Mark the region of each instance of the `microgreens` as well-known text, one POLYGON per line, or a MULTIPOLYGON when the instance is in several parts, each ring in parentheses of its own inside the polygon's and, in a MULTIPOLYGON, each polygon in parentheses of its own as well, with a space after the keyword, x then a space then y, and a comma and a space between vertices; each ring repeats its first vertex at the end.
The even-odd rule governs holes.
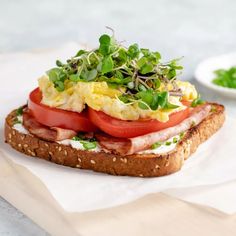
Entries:
POLYGON ((151 149, 155 149, 161 146, 163 144, 161 142, 157 142, 153 144, 152 143, 151 149))
POLYGON ((78 133, 76 137, 75 135, 72 139, 74 141, 79 141, 82 145, 85 150, 95 149, 97 147, 97 143, 95 138, 88 138, 82 133, 78 133))
POLYGON ((85 150, 89 150, 94 149, 97 147, 97 143, 95 142, 84 141, 80 141, 80 142, 83 146, 85 150))
POLYGON ((21 116, 23 113, 23 107, 21 107, 16 110, 16 114, 17 116, 21 116))
POLYGON ((17 124, 22 124, 22 122, 17 118, 15 118, 14 121, 14 125, 17 124))
POLYGON ((236 89, 236 66, 234 66, 228 69, 219 69, 215 71, 214 72, 216 76, 213 80, 212 82, 217 85, 220 86, 225 87, 232 88, 236 89))
POLYGON ((200 95, 198 94, 197 98, 192 101, 191 106, 192 107, 196 107, 197 106, 205 103, 205 101, 201 99, 200 95))
POLYGON ((151 149, 156 149, 162 146, 163 145, 169 146, 173 144, 176 144, 183 138, 184 134, 185 133, 180 133, 178 137, 173 137, 173 139, 171 140, 169 140, 165 142, 157 142, 153 144, 152 143, 151 149))
POLYGON ((182 139, 184 137, 185 133, 183 132, 181 132, 180 135, 180 139, 182 139))
POLYGON ((173 138, 173 143, 177 143, 178 142, 178 138, 176 137, 173 138))
POLYGON ((169 141, 168 141, 164 144, 167 146, 169 146, 173 143, 169 141))
POLYGON ((60 92, 65 90, 65 81, 69 80, 75 83, 80 82, 89 82, 93 81, 98 82, 105 81, 111 88, 124 88, 122 95, 118 97, 121 102, 128 104, 136 102, 141 109, 149 109, 153 110, 162 109, 173 109, 179 107, 169 103, 168 98, 171 93, 175 93, 175 96, 182 96, 181 90, 177 86, 175 82, 178 71, 182 70, 182 66, 178 65, 179 59, 175 59, 166 63, 161 62, 161 56, 159 52, 153 52, 148 49, 139 47, 136 43, 129 46, 128 48, 122 45, 112 36, 105 34, 99 38, 99 47, 96 49, 88 51, 84 50, 80 50, 76 55, 68 60, 65 64, 58 60, 56 62, 57 67, 50 69, 47 73, 51 82, 53 82, 55 88, 60 92), (173 91, 167 91, 168 84, 173 84, 173 91), (161 84, 165 85, 161 88, 161 84))

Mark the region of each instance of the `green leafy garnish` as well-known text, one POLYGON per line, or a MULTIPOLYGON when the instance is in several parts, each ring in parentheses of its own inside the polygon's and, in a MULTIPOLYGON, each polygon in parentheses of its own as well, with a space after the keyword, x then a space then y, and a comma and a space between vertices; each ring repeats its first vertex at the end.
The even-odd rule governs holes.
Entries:
MULTIPOLYGON (((138 44, 134 43, 136 44, 134 44, 130 46, 129 45, 128 52, 127 53, 130 58, 133 59, 137 58, 139 56, 140 52, 138 44)), ((125 52, 124 53, 125 55, 125 52)))
POLYGON ((163 144, 161 142, 158 142, 154 143, 151 147, 151 149, 155 149, 161 146, 163 144))
POLYGON ((85 150, 95 149, 97 147, 97 143, 95 142, 84 141, 80 141, 80 142, 83 146, 85 150))
POLYGON ((14 120, 14 125, 17 124, 22 124, 22 122, 16 118, 14 120))
POLYGON ((17 116, 21 116, 23 113, 23 107, 21 107, 16 110, 16 114, 17 116))
POLYGON ((15 124, 13 125, 18 124, 22 124, 21 119, 20 121, 19 116, 22 116, 23 114, 23 107, 21 107, 17 109, 16 112, 16 118, 15 116, 13 123, 15 124))
POLYGON ((50 81, 54 83, 54 87, 59 91, 63 91, 65 87, 64 86, 64 81, 67 79, 67 75, 62 69, 58 68, 52 68, 51 70, 47 71, 47 73, 49 77, 50 81))
POLYGON ((97 143, 95 138, 86 138, 84 134, 82 133, 78 133, 76 137, 75 135, 72 139, 74 141, 78 141, 82 144, 84 149, 86 150, 95 149, 97 147, 97 143))
POLYGON ((167 146, 169 146, 173 143, 169 141, 168 141, 164 144, 167 146))
POLYGON ((180 136, 180 140, 181 139, 184 137, 185 133, 183 132, 181 132, 179 136, 180 136))
POLYGON ((212 81, 215 84, 219 86, 230 88, 232 88, 236 89, 236 66, 234 66, 228 69, 219 69, 215 71, 214 72, 216 76, 212 81))
POLYGON ((180 59, 175 59, 165 63, 161 63, 161 56, 159 52, 154 51, 144 48, 140 48, 136 43, 129 46, 130 47, 125 47, 112 36, 105 34, 99 37, 99 48, 89 51, 79 50, 75 56, 69 59, 64 63, 58 60, 56 62, 56 67, 49 70, 47 74, 57 91, 61 92, 65 90, 65 84, 68 80, 74 83, 83 82, 98 82, 105 81, 110 87, 119 89, 122 88, 122 95, 119 97, 120 101, 126 104, 135 103, 142 109, 149 109, 153 110, 162 109, 174 109, 179 107, 169 102, 169 96, 182 96, 180 88, 177 88, 175 81, 179 72, 183 68, 178 63, 180 59), (173 91, 168 91, 168 85, 172 85, 173 91), (171 95, 171 92, 174 92, 178 90, 178 95, 171 95))
POLYGON ((102 65, 101 70, 102 74, 105 74, 112 71, 113 69, 114 64, 113 60, 111 56, 108 56, 104 57, 102 61, 102 65))
POLYGON ((76 136, 75 136, 71 139, 74 141, 80 141, 82 139, 80 137, 76 136))
POLYGON ((136 93, 135 96, 130 96, 128 93, 127 95, 123 94, 124 95, 119 96, 119 98, 123 103, 127 103, 138 102, 138 106, 142 109, 146 110, 147 109, 155 110, 160 109, 174 109, 179 107, 179 106, 172 104, 168 102, 168 92, 164 91, 165 92, 155 91, 152 89, 147 89, 144 87, 143 86, 140 90, 142 91, 136 93))
POLYGON ((109 35, 103 34, 105 35, 102 35, 99 39, 100 44, 99 51, 103 56, 109 55, 109 54, 113 52, 114 48, 114 42, 112 41, 114 41, 109 35))
POLYGON ((199 94, 198 93, 198 97, 192 101, 191 106, 192 107, 196 107, 197 106, 205 103, 205 101, 201 99, 199 94))
POLYGON ((154 143, 151 147, 151 149, 154 149, 158 148, 163 145, 170 146, 172 144, 176 144, 183 138, 185 133, 183 132, 181 132, 178 137, 172 137, 174 138, 170 141, 162 142, 158 142, 154 143))
POLYGON ((178 138, 176 137, 173 138, 173 143, 177 143, 178 142, 178 138))

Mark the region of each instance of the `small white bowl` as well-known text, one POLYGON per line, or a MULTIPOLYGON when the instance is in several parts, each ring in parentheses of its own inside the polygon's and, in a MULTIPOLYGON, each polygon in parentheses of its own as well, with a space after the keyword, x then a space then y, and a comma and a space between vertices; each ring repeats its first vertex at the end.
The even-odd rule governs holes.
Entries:
POLYGON ((230 97, 236 98, 236 89, 223 87, 213 84, 212 81, 216 76, 215 77, 214 71, 218 69, 228 69, 233 66, 236 66, 236 53, 229 53, 231 54, 226 54, 215 57, 212 57, 205 60, 200 63, 197 67, 195 71, 195 77, 198 82, 212 90, 213 90, 220 93, 225 96, 230 97))

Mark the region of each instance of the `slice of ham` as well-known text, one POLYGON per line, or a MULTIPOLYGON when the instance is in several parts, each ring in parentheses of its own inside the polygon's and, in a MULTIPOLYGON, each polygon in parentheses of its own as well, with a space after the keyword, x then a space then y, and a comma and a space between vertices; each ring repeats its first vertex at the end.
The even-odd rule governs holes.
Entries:
POLYGON ((43 125, 36 121, 36 119, 26 111, 23 114, 23 126, 32 134, 44 140, 51 141, 59 141, 72 138, 73 137, 77 134, 75 131, 61 128, 55 127, 48 127, 43 125))
POLYGON ((190 116, 177 125, 172 127, 167 128, 160 131, 154 132, 144 135, 128 139, 115 138, 105 134, 97 134, 96 137, 99 141, 100 145, 113 153, 118 154, 123 156, 126 155, 130 155, 135 153, 141 151, 145 150, 151 147, 151 145, 157 142, 161 142, 165 141, 174 136, 186 131, 192 127, 200 123, 203 119, 207 117, 211 109, 211 105, 206 104, 196 108, 191 112, 190 116))

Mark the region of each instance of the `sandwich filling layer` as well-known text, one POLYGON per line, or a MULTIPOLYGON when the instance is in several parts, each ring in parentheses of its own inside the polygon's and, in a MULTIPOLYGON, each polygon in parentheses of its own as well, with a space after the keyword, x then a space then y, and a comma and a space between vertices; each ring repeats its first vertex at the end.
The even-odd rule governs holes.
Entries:
POLYGON ((97 152, 102 151, 124 155, 130 155, 136 153, 142 154, 143 153, 152 153, 156 154, 168 152, 174 149, 176 145, 181 139, 184 132, 200 123, 203 119, 207 117, 211 110, 211 105, 205 104, 193 109, 190 116, 177 125, 163 130, 132 138, 127 139, 121 138, 116 138, 100 132, 98 133, 86 133, 77 135, 76 132, 54 127, 47 127, 40 124, 27 114, 27 110, 23 112, 23 116, 17 116, 17 121, 13 128, 24 134, 30 133, 43 139, 51 141, 56 141, 61 144, 65 145, 69 145, 76 149, 89 150, 97 152))
MULTIPOLYGON (((175 148, 177 144, 183 137, 185 133, 181 133, 178 135, 176 135, 163 142, 159 142, 152 145, 149 149, 142 151, 137 152, 137 154, 162 154, 167 153, 175 149, 175 148)), ((100 151, 110 152, 110 151, 100 146, 98 142, 96 141, 87 141, 85 142, 89 145, 85 146, 83 140, 78 140, 75 135, 72 139, 66 139, 61 141, 57 141, 57 143, 64 145, 68 145, 78 150, 83 150, 95 152, 102 152, 100 151), (90 148, 87 147, 90 146, 90 148)), ((24 127, 22 123, 18 123, 14 124, 13 129, 17 130, 20 133, 26 134, 30 134, 28 130, 24 127)), ((23 120, 23 116, 17 116, 18 121, 23 120)))

